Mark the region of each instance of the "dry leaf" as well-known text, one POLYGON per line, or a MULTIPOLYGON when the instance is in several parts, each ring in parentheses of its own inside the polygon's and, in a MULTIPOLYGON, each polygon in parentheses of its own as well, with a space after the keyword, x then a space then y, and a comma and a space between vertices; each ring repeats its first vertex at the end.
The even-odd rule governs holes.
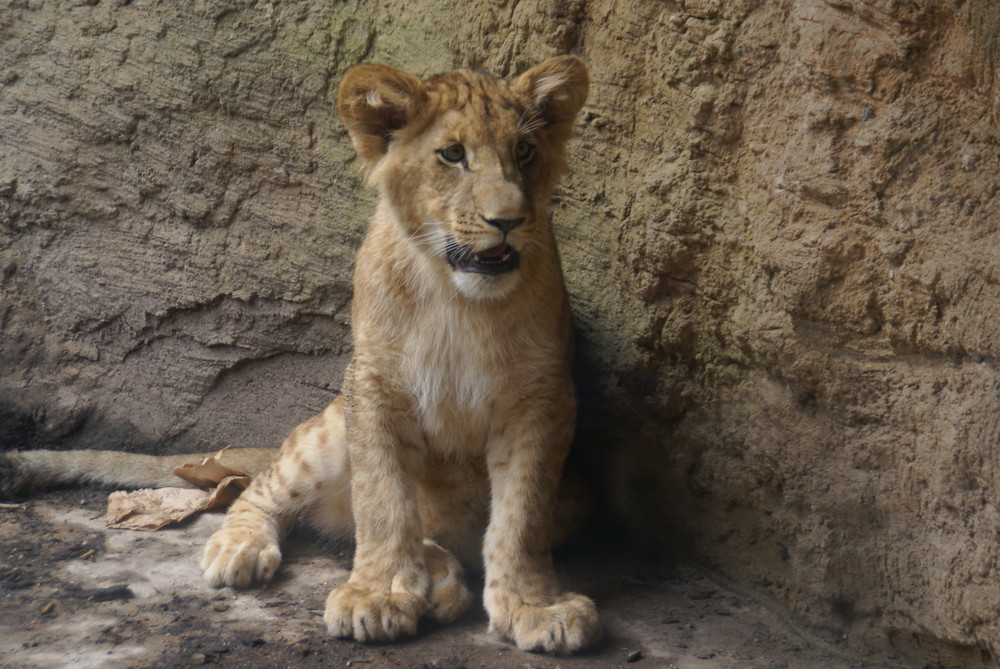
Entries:
POLYGON ((201 510, 211 510, 228 506, 249 486, 251 479, 248 475, 235 475, 228 476, 219 482, 218 486, 211 492, 209 497, 202 506, 201 510))
POLYGON ((229 446, 212 456, 204 459, 199 463, 189 463, 173 469, 173 473, 202 490, 178 488, 145 489, 132 492, 119 491, 111 494, 108 501, 107 524, 109 528, 155 531, 167 525, 177 523, 200 511, 222 508, 232 503, 251 482, 251 477, 242 471, 234 470, 222 464, 220 460, 229 446))
POLYGON ((111 493, 108 500, 107 523, 109 528, 155 531, 167 525, 179 522, 197 512, 204 506, 210 495, 206 491, 181 488, 163 488, 159 489, 144 489, 130 492, 118 491, 111 493))
POLYGON ((244 488, 249 484, 249 475, 242 471, 232 469, 222 464, 221 459, 224 454, 231 447, 227 446, 214 455, 204 459, 199 463, 193 463, 185 464, 172 470, 174 474, 195 486, 207 490, 216 486, 225 479, 233 476, 244 477, 248 480, 244 488))

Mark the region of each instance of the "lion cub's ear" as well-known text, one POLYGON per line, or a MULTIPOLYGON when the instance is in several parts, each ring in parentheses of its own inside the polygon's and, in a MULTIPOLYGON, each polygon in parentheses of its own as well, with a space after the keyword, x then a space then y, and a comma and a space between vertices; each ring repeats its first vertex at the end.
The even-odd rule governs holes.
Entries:
POLYGON ((392 134, 407 124, 415 114, 423 94, 422 82, 417 78, 389 66, 361 64, 348 71, 339 88, 337 101, 338 111, 349 132, 356 151, 368 167, 372 167, 385 153, 392 134))
POLYGON ((585 64, 577 57, 568 55, 551 58, 528 70, 511 81, 510 85, 512 90, 527 99, 530 106, 537 110, 545 121, 549 132, 556 141, 563 142, 569 138, 576 115, 585 103, 589 88, 589 75, 585 64))

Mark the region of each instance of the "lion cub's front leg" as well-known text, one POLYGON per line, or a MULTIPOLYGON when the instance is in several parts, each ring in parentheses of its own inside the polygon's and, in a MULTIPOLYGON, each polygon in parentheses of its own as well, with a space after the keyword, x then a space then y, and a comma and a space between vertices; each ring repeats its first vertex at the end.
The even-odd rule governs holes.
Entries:
POLYGON ((303 515, 318 529, 330 536, 348 536, 353 526, 348 495, 350 472, 340 398, 336 398, 324 411, 300 424, 286 439, 270 469, 254 479, 250 486, 232 505, 222 525, 211 537, 205 548, 201 564, 205 579, 214 587, 229 586, 245 587, 253 583, 263 583, 271 580, 281 561, 280 543, 294 516, 303 515))
POLYGON ((569 653, 586 647, 600 638, 601 630, 595 604, 583 595, 560 592, 551 561, 552 515, 564 460, 572 434, 572 408, 559 407, 560 400, 543 401, 509 422, 490 439, 487 456, 493 500, 491 516, 484 544, 486 583, 484 598, 491 630, 514 641, 521 650, 569 653))
POLYGON ((356 527, 356 548, 352 575, 347 583, 334 589, 327 600, 324 618, 330 634, 362 641, 386 641, 415 633, 418 621, 426 612, 444 622, 458 616, 468 605, 470 598, 463 582, 461 567, 452 555, 424 537, 417 504, 417 485, 423 465, 424 453, 416 428, 407 412, 394 410, 377 401, 365 400, 365 392, 359 392, 348 420, 352 474, 352 498, 356 527))

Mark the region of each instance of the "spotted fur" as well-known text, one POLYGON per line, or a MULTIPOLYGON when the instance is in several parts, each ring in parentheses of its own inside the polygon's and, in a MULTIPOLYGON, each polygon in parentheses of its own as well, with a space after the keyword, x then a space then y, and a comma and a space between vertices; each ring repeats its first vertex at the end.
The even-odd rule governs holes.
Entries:
POLYGON ((559 590, 550 556, 561 471, 572 434, 575 406, 569 371, 569 312, 556 246, 545 208, 564 166, 564 146, 587 92, 588 74, 578 58, 551 59, 510 81, 462 70, 423 81, 392 68, 362 64, 347 74, 339 90, 338 109, 381 200, 357 259, 353 319, 355 351, 345 381, 343 398, 288 440, 274 469, 244 494, 206 550, 204 566, 210 582, 222 584, 269 577, 277 566, 282 522, 304 503, 319 526, 354 527, 356 550, 352 578, 329 596, 324 617, 331 633, 364 641, 382 641, 413 633, 422 615, 448 621, 466 608, 470 599, 454 554, 485 567, 485 602, 492 629, 528 650, 570 652, 585 647, 600 635, 596 610, 588 598, 559 590), (485 256, 485 271, 457 268, 449 244, 485 256), (519 262, 494 273, 488 261, 516 253, 519 262), (336 496, 350 478, 351 502, 336 496), (520 221, 506 229, 489 221, 520 221), (294 461, 310 462, 308 473, 294 461))
POLYGON ((386 641, 414 633, 422 616, 448 622, 465 610, 471 601, 459 560, 485 569, 484 601, 492 630, 527 650, 567 653, 586 647, 601 635, 596 609, 590 598, 560 590, 551 562, 551 545, 576 514, 560 503, 560 480, 574 425, 575 401, 570 375, 570 328, 567 298, 546 205, 565 166, 563 149, 587 95, 588 74, 581 60, 567 56, 550 59, 509 81, 464 70, 422 80, 386 66, 360 65, 344 76, 337 107, 380 200, 357 259, 352 323, 355 348, 341 395, 320 414, 299 425, 282 445, 277 458, 236 501, 203 552, 202 569, 212 585, 244 586, 269 580, 280 566, 280 542, 293 519, 300 518, 325 533, 355 538, 356 551, 351 579, 329 593, 324 618, 330 634, 364 641, 386 641))

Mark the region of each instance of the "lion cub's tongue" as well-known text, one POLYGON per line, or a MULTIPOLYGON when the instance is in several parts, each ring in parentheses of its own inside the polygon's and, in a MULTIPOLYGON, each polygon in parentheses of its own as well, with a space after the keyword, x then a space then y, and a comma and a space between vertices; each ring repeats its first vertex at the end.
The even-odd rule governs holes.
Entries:
POLYGON ((508 251, 508 244, 505 242, 502 243, 483 251, 479 251, 477 254, 480 258, 495 259, 501 257, 508 251))

